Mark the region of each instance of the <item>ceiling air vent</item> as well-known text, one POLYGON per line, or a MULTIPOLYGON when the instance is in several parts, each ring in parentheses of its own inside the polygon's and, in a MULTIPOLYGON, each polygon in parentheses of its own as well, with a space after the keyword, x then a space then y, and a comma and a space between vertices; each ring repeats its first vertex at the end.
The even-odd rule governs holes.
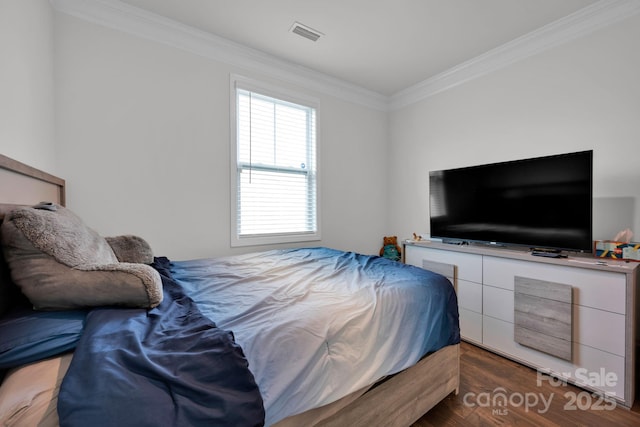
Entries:
POLYGON ((320 38, 323 34, 313 29, 298 22, 294 22, 294 23, 290 29, 290 32, 301 36, 315 42, 320 38))

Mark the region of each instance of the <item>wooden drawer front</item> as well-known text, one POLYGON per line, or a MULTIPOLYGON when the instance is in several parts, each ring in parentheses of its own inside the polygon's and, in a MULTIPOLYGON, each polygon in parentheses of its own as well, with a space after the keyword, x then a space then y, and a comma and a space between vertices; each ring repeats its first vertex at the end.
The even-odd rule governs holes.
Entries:
MULTIPOLYGON (((573 310, 572 321, 573 329, 572 333, 574 342, 596 348, 606 352, 622 356, 625 356, 625 317, 620 314, 574 305, 573 310)), ((484 315, 510 323, 514 323, 514 292, 489 286, 484 286, 482 290, 482 299, 484 303, 482 309, 484 315)), ((507 338, 514 339, 513 336, 507 338)))
POLYGON ((463 280, 458 280, 458 287, 457 291, 458 295, 458 303, 460 308, 464 308, 473 311, 482 315, 483 288, 481 284, 476 283, 463 280))
POLYGON ((520 277, 516 277, 514 296, 514 323, 515 327, 514 340, 521 344, 566 360, 572 361, 572 286, 552 282, 520 277))
POLYGON ((422 264, 422 268, 442 275, 450 279, 453 284, 455 276, 455 265, 434 261, 423 259, 422 264))
MULTIPOLYGON (((550 370, 555 374, 584 386, 589 386, 580 381, 574 381, 578 378, 587 378, 590 373, 601 375, 603 369, 605 373, 615 373, 617 380, 613 386, 591 387, 591 388, 610 393, 615 393, 616 398, 625 399, 624 388, 624 358, 607 352, 574 342, 572 347, 573 363, 555 357, 533 349, 520 345, 513 340, 514 324, 489 317, 484 315, 483 322, 483 345, 488 348, 522 363, 538 368, 544 371, 550 370)), ((537 386, 535 382, 529 386, 533 389, 537 386)))
POLYGON ((512 323, 514 323, 514 295, 513 291, 503 289, 490 286, 483 286, 483 314, 512 323))
POLYGON ((531 277, 541 280, 566 284, 574 288, 574 304, 625 314, 625 298, 626 280, 624 274, 611 272, 517 260, 513 260, 488 256, 483 257, 484 269, 483 284, 510 290, 514 290, 515 276, 531 277))
POLYGON ((465 339, 465 340, 480 344, 482 343, 482 315, 478 313, 462 308, 459 309, 460 329, 461 338, 465 339))
POLYGON ((461 253, 443 250, 407 245, 405 249, 405 260, 407 264, 411 264, 419 267, 423 267, 423 261, 426 260, 456 266, 456 278, 478 283, 482 282, 482 255, 461 253))

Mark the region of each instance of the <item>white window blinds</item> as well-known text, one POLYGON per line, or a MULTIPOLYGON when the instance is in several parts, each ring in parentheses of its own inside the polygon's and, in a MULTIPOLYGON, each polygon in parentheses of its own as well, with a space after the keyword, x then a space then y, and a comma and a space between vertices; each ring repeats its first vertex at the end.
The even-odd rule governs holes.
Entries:
POLYGON ((236 245, 308 240, 316 239, 318 234, 316 148, 316 111, 314 107, 295 103, 236 86, 236 159, 234 167, 236 172, 235 207, 235 241, 236 245))

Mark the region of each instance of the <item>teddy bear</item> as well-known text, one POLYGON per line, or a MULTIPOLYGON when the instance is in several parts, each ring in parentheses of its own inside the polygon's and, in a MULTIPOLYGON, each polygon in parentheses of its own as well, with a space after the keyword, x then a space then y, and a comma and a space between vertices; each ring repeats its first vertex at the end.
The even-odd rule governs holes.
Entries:
POLYGON ((380 250, 379 255, 385 258, 390 259, 396 261, 401 261, 401 252, 400 248, 397 243, 397 236, 383 236, 383 246, 380 250))

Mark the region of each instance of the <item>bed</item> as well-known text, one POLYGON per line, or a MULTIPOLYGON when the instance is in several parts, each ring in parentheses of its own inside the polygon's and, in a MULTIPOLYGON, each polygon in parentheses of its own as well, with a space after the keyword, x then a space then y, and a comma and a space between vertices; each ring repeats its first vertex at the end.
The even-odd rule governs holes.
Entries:
MULTIPOLYGON (((438 274, 378 257, 320 247, 274 250, 228 257, 184 261, 155 256, 151 265, 161 279, 164 298, 153 308, 103 307, 34 311, 55 328, 57 312, 63 311, 65 325, 74 324, 74 332, 62 334, 66 341, 53 352, 39 354, 31 349, 27 359, 5 362, 0 394, 0 425, 81 425, 91 419, 93 425, 272 425, 277 427, 300 426, 408 426, 459 387, 459 336, 457 299, 451 283, 438 274), (115 335, 127 336, 129 327, 140 337, 134 344, 111 341, 115 335), (114 365, 112 353, 117 352, 129 361, 114 365), (160 380, 155 375, 167 375, 171 380, 160 380), (186 392, 175 392, 181 387, 190 389, 186 392), (211 350, 221 342, 222 350, 211 350)), ((65 208, 65 181, 0 155, 0 219, 20 206, 30 206, 46 200, 65 208)), ((10 280, 6 263, 2 260, 2 280, 10 280)), ((40 339, 48 340, 46 328, 39 328, 40 339)))

